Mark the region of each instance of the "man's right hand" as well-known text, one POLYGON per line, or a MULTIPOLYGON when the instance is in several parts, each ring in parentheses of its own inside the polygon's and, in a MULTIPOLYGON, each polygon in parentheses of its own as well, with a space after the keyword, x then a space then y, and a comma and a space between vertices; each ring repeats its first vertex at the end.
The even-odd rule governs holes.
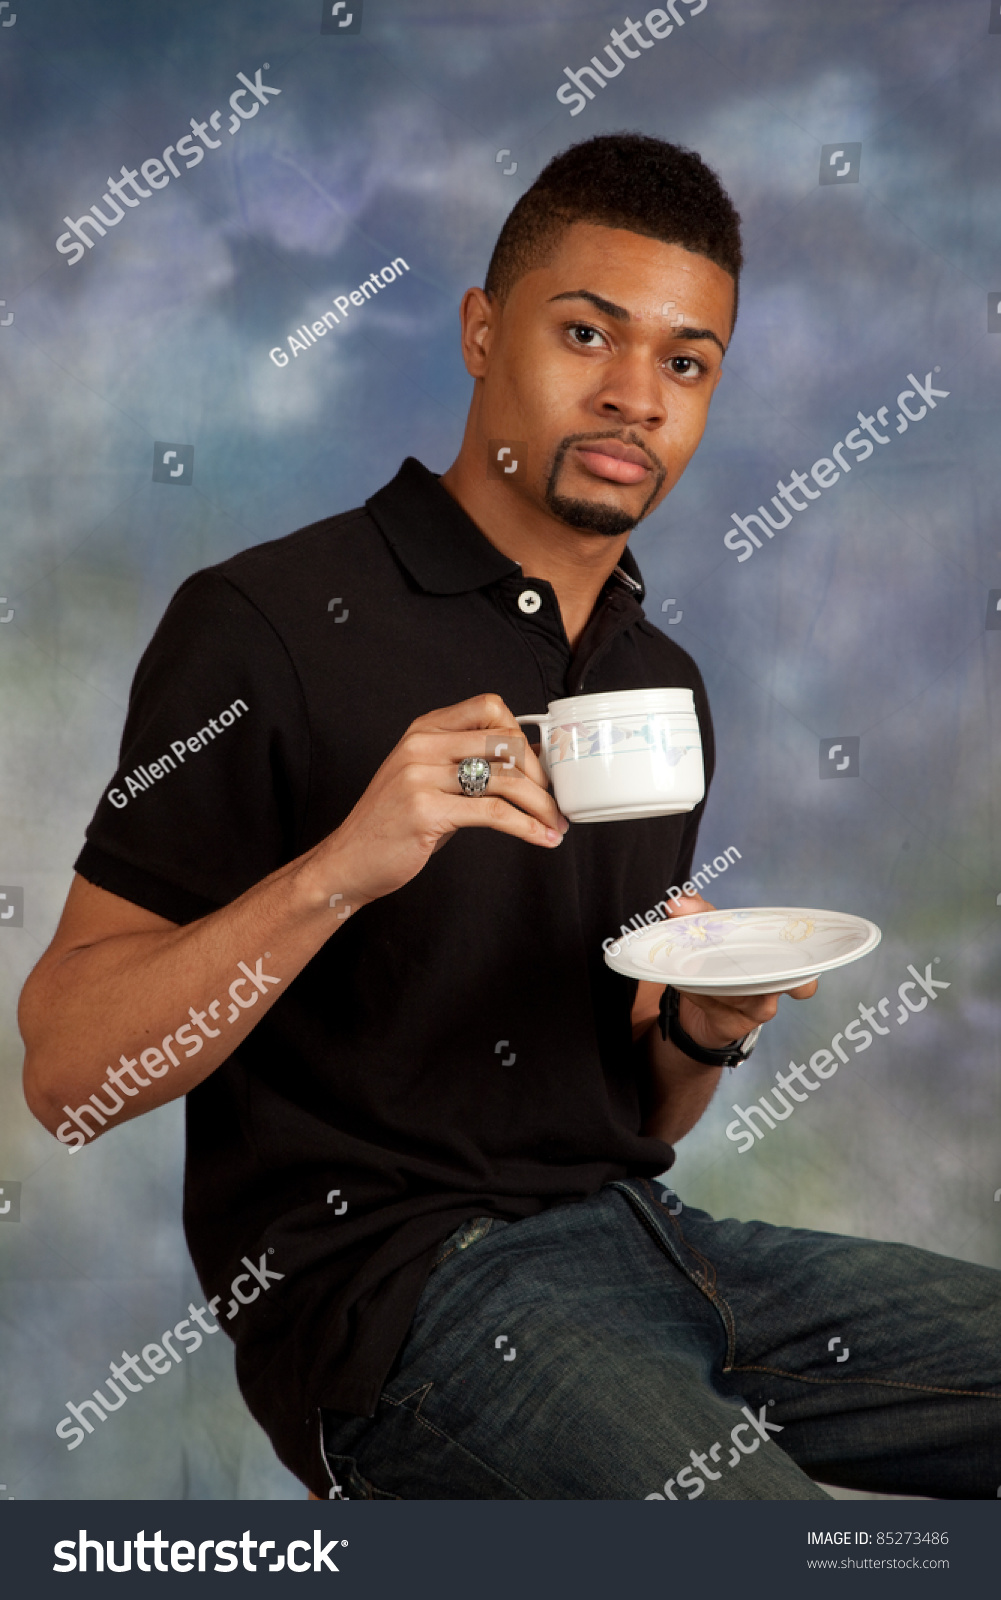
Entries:
POLYGON ((136 1057, 143 1048, 176 1036, 178 1026, 226 994, 229 984, 265 956, 272 979, 254 1004, 206 1037, 198 1050, 134 1093, 108 1123, 111 1128, 188 1092, 224 1062, 313 956, 360 906, 402 887, 421 870, 435 849, 461 827, 490 827, 537 845, 554 848, 568 825, 548 791, 542 767, 501 698, 483 695, 417 718, 375 774, 351 813, 326 839, 272 873, 219 910, 180 926, 75 875, 55 936, 23 988, 18 1017, 26 1047, 24 1086, 30 1110, 52 1132, 96 1090, 108 1097, 107 1064, 136 1057), (460 759, 494 753, 489 789, 483 797, 464 797, 456 774, 460 759))
POLYGON ((314 865, 318 882, 341 894, 352 909, 398 890, 418 873, 435 850, 460 827, 487 827, 550 849, 558 845, 569 825, 548 789, 543 768, 510 710, 498 695, 483 694, 417 717, 385 760, 344 822, 315 850, 314 865), (487 793, 469 798, 461 792, 457 775, 458 762, 470 756, 488 756, 492 768, 487 793), (491 760, 491 755, 506 739, 510 754, 491 760))

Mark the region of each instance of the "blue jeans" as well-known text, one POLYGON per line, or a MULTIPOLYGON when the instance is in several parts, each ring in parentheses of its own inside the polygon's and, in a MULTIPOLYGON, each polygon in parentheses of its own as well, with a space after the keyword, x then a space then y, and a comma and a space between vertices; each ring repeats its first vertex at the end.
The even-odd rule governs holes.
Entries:
POLYGON ((1001 1272, 903 1245, 728 1219, 683 1207, 661 1183, 629 1178, 607 1185, 593 1196, 514 1223, 484 1217, 465 1224, 442 1244, 399 1359, 371 1419, 323 1412, 324 1447, 338 1498, 471 1499, 830 1499, 812 1479, 871 1491, 945 1498, 995 1498, 1001 1483, 1001 1272))

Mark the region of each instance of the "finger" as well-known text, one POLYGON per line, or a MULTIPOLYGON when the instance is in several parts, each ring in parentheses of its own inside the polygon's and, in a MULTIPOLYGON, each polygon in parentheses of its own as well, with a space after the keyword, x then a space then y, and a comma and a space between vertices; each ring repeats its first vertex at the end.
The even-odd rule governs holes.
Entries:
MULTIPOLYGON (((410 726, 408 733, 433 733, 472 731, 488 734, 509 735, 516 762, 528 771, 545 787, 547 782, 544 771, 510 709, 498 694, 484 693, 447 707, 438 708, 417 718, 410 726)), ((476 748, 464 747, 461 753, 455 757, 457 761, 468 755, 487 753, 476 748)), ((510 755, 505 750, 501 758, 509 761, 510 755)))
POLYGON ((406 759, 424 765, 436 765, 451 772, 451 789, 458 789, 457 770, 460 761, 472 757, 484 757, 491 764, 491 782, 497 777, 518 771, 526 775, 545 793, 548 787, 546 775, 539 759, 518 726, 514 724, 509 728, 486 729, 478 727, 463 731, 435 731, 412 728, 404 737, 402 744, 406 759))
POLYGON ((451 829, 487 827, 537 845, 556 847, 562 842, 565 833, 544 820, 511 804, 498 794, 479 797, 443 796, 444 812, 451 829))
POLYGON ((809 998, 816 994, 819 987, 819 980, 816 977, 809 982, 793 990, 786 991, 791 997, 797 1000, 801 1000, 809 998))
MULTIPOLYGON (((778 1009, 778 995, 731 997, 717 997, 704 994, 693 994, 682 991, 682 997, 698 1009, 707 1023, 723 1037, 724 1042, 743 1035, 755 1027, 773 1019, 778 1009)), ((682 1012, 681 1019, 684 1027, 684 1016, 682 1012)))
POLYGON ((520 734, 520 727, 510 709, 499 695, 491 693, 484 693, 446 707, 437 708, 419 717, 410 725, 413 730, 442 732, 449 730, 508 728, 520 734))
MULTIPOLYGON (((509 772, 494 769, 489 777, 487 790, 480 796, 465 796, 458 781, 458 763, 426 765, 416 762, 408 762, 402 775, 402 781, 406 789, 419 799, 462 799, 464 804, 483 807, 488 800, 497 799, 509 809, 522 811, 546 828, 554 829, 562 836, 570 824, 560 811, 553 796, 530 777, 514 768, 509 772)), ((462 825, 475 825, 474 819, 467 819, 462 825)), ((451 819, 452 811, 446 808, 446 813, 451 819)))
POLYGON ((539 757, 521 731, 514 733, 503 728, 486 733, 484 741, 486 758, 494 771, 512 772, 515 768, 522 772, 528 771, 530 764, 533 775, 545 785, 546 776, 539 757))
POLYGON ((490 765, 489 783, 495 787, 502 783, 507 790, 518 784, 519 779, 529 782, 542 794, 552 798, 547 776, 539 758, 530 748, 523 734, 504 730, 482 734, 478 730, 458 735, 434 735, 435 741, 445 739, 453 742, 437 746, 435 754, 451 777, 450 788, 461 790, 457 775, 460 762, 465 758, 482 754, 490 765), (482 749, 472 748, 479 743, 482 749))
POLYGON ((684 916, 714 910, 715 906, 696 893, 692 895, 668 896, 670 914, 676 916, 684 916))
MULTIPOLYGON (((548 825, 566 831, 569 825, 551 792, 533 780, 532 776, 514 769, 506 771, 491 764, 492 768, 485 795, 497 796, 526 811, 548 825)), ((458 778, 457 763, 446 786, 446 792, 463 794, 458 778)), ((469 798, 478 799, 482 797, 474 796, 469 798)))
MULTIPOLYGON (((797 999, 810 998, 818 989, 818 980, 814 979, 793 991, 779 991, 763 995, 718 997, 681 991, 682 997, 699 1009, 708 1025, 725 1037, 724 1043, 774 1019, 782 993, 787 992, 797 999)), ((681 1013, 682 1026, 686 1025, 681 1013)))

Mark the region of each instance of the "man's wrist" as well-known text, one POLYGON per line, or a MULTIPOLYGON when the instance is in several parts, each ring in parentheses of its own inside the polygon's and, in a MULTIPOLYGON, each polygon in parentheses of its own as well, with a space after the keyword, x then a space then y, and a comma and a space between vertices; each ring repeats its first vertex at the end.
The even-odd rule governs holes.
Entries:
POLYGON ((327 839, 308 852, 295 863, 293 893, 298 906, 307 913, 333 910, 339 922, 369 903, 369 899, 361 893, 345 860, 327 839))

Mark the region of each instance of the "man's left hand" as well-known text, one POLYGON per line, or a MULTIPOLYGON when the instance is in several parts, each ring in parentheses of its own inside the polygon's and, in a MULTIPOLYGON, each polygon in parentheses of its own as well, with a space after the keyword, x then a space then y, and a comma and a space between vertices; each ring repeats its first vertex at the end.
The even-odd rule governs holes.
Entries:
MULTIPOLYGON (((801 1000, 812 997, 818 989, 818 979, 813 980, 793 990, 758 995, 717 997, 706 993, 692 994, 680 990, 679 1020, 682 1028, 699 1044, 708 1049, 721 1049, 746 1035, 759 1025, 771 1020, 776 1014, 781 993, 789 993, 793 999, 801 1000)), ((711 911, 717 908, 697 894, 671 901, 671 916, 682 916, 711 911)))

